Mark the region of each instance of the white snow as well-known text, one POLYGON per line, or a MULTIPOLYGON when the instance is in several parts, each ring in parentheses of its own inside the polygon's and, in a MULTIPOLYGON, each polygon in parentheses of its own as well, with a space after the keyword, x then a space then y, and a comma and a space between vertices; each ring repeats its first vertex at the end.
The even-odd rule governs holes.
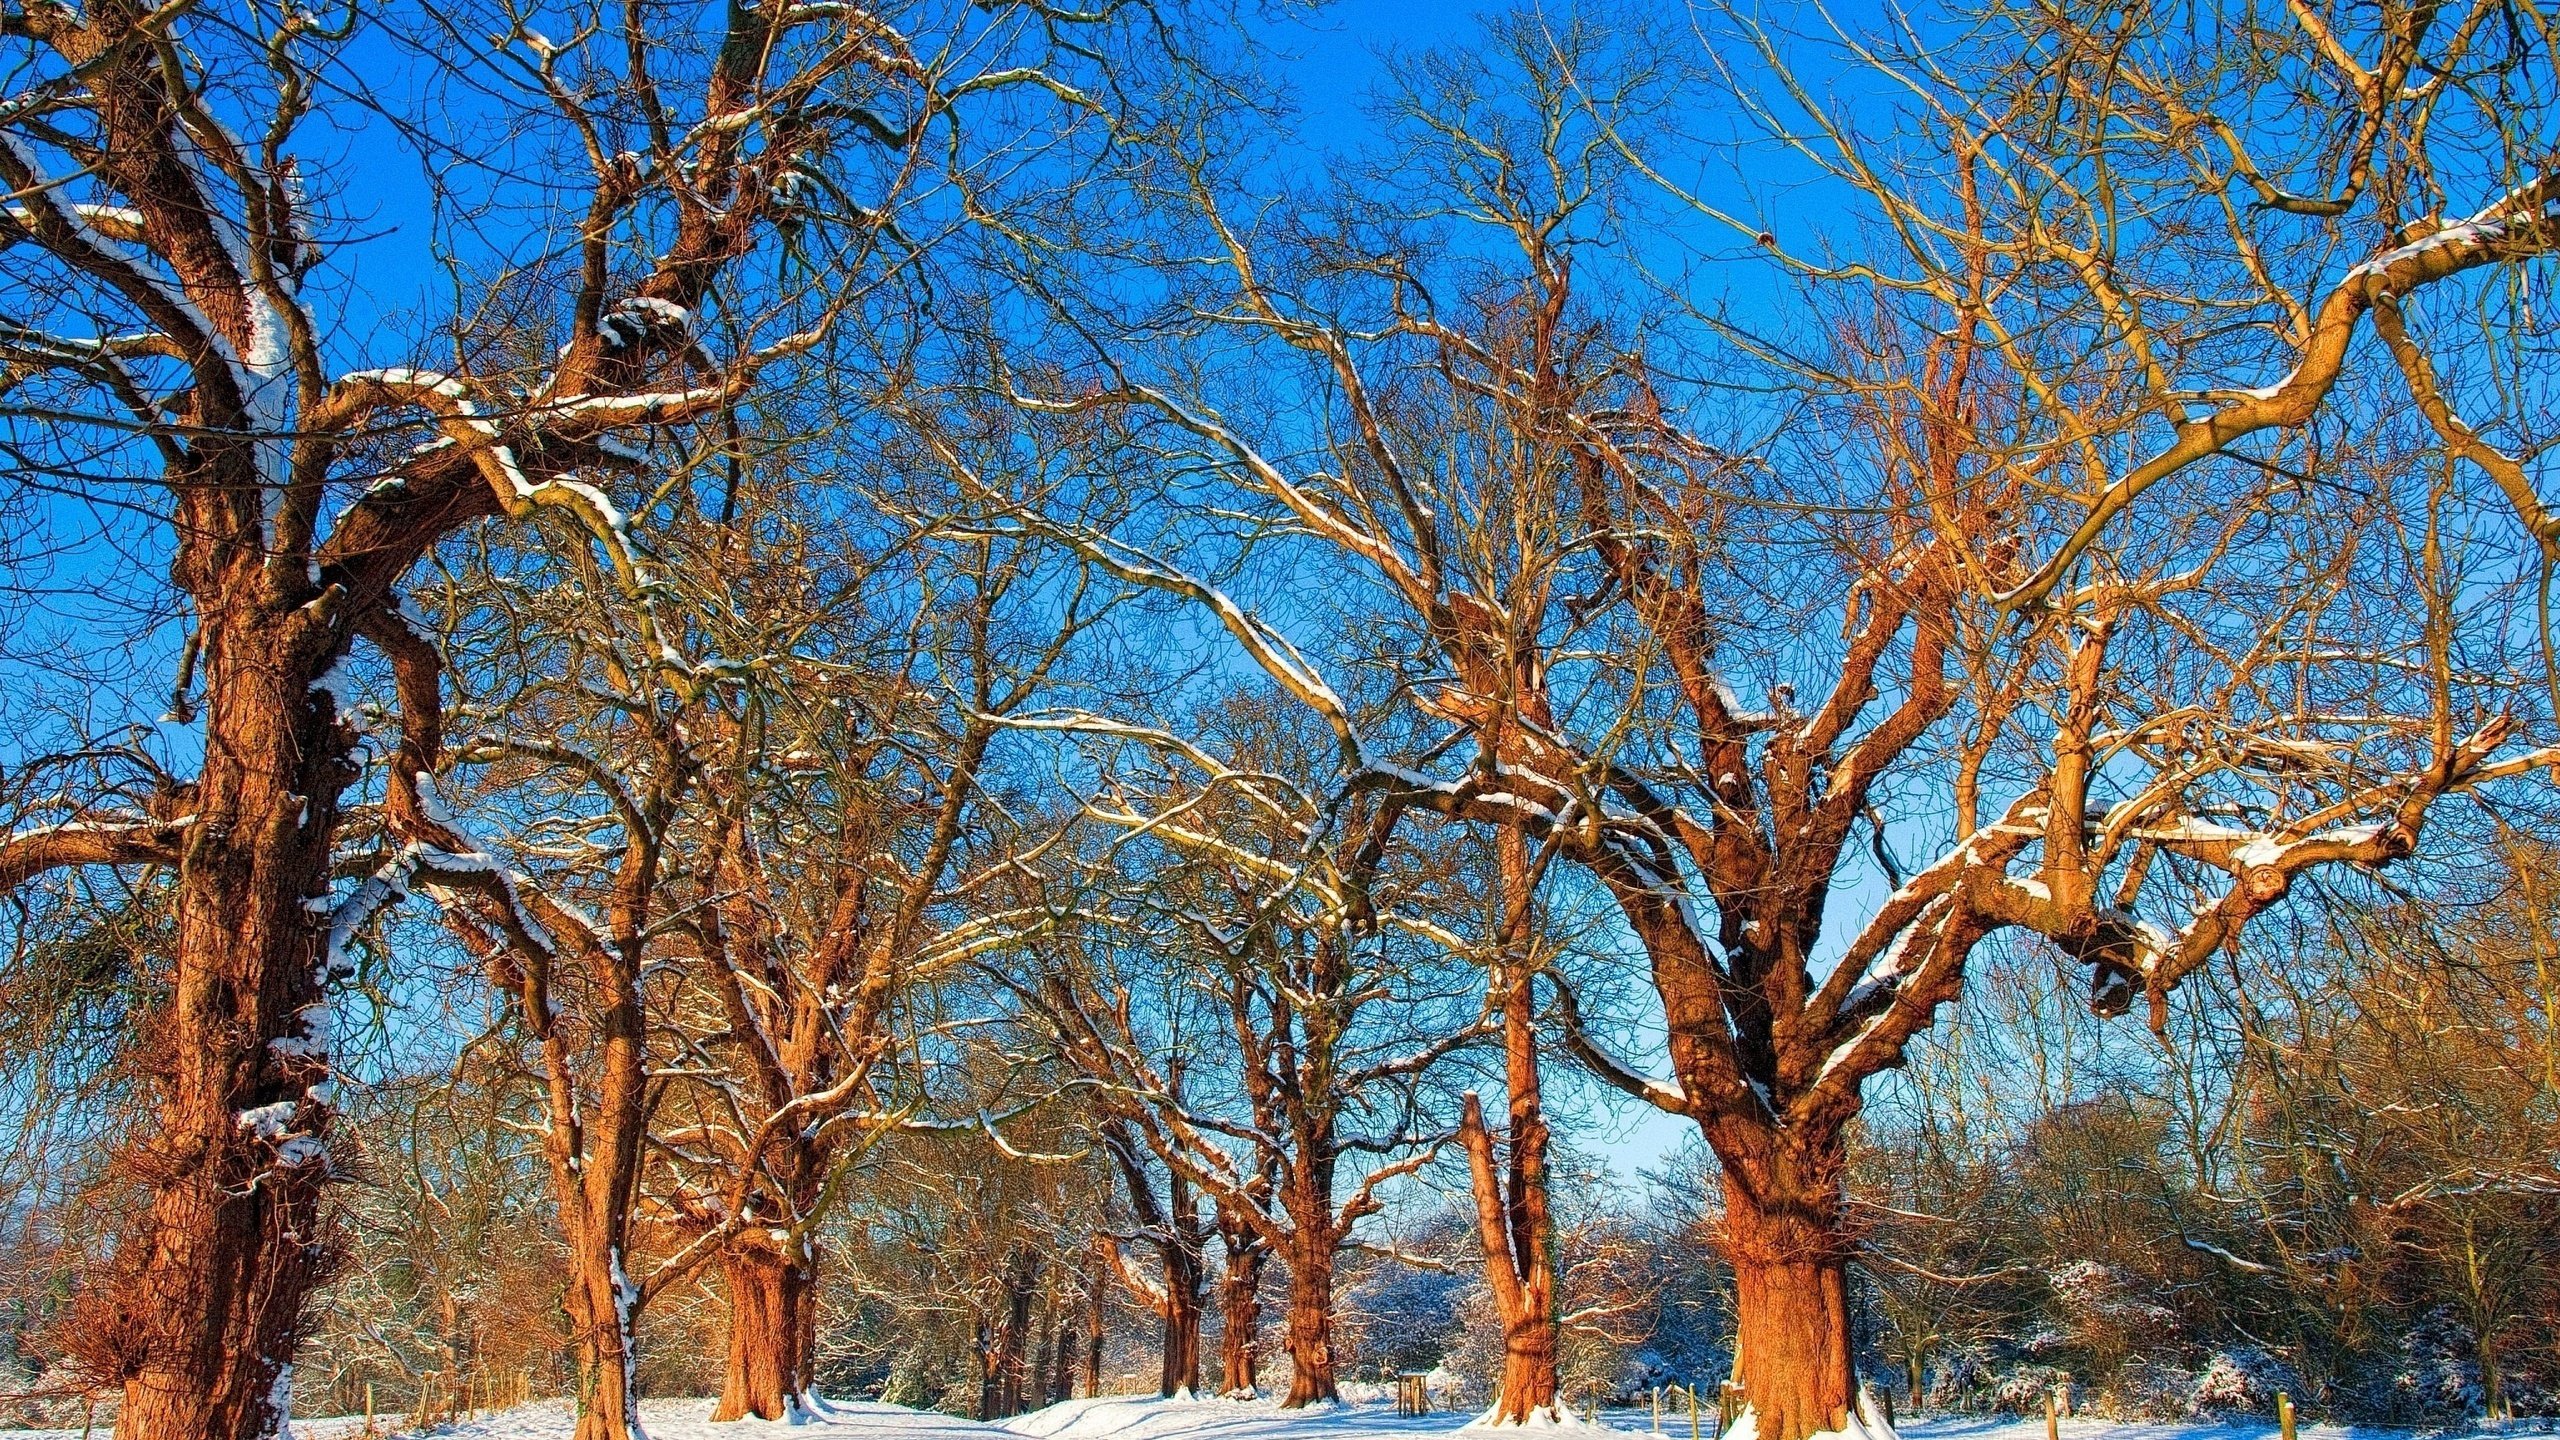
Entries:
POLYGON ((1341 1403, 1291 1412, 1281 1410, 1273 1397, 1244 1401, 1216 1398, 1173 1401, 1147 1396, 1071 1400, 986 1428, 1041 1440, 1364 1440, 1451 1432, 1475 1425, 1480 1417, 1467 1410, 1401 1417, 1386 1403, 1341 1403))
MULTIPOLYGON (((1400 1417, 1386 1403, 1370 1400, 1287 1412, 1273 1398, 1164 1400, 1149 1396, 1072 1400, 993 1425, 878 1403, 808 1399, 809 1410, 787 1421, 710 1423, 710 1400, 647 1400, 639 1409, 651 1440, 751 1440, 789 1435, 831 1440, 1405 1440, 1428 1435, 1473 1440, 1489 1429, 1469 1410, 1400 1417)), ((1853 1440, 2044 1440, 2043 1416, 1958 1416, 1909 1418, 1890 1431, 1871 1413, 1840 1437, 1853 1440)), ((422 1432, 406 1431, 387 1415, 380 1436, 433 1436, 440 1440, 569 1440, 575 1423, 567 1401, 551 1400, 422 1432)), ((2273 1417, 2225 1422, 2118 1422, 2081 1417, 2060 1420, 2062 1440, 2275 1440, 2273 1417)), ((1600 1417, 1523 1428, 1648 1435, 1656 1433, 1643 1410, 1619 1410, 1600 1417)), ((2299 1426, 2299 1440, 2409 1440, 2414 1432, 2308 1423, 2299 1426)), ((298 1440, 351 1440, 363 1432, 361 1417, 295 1420, 291 1431, 298 1440)), ((2469 1440, 2470 1436, 2549 1434, 2548 1428, 2529 1423, 2430 1433, 2428 1440, 2469 1440)), ((0 1431, 12 1440, 75 1440, 77 1427, 68 1430, 0 1431)), ((1664 1414, 1659 1435, 1688 1440, 1686 1417, 1664 1414)), ((1725 1440, 1752 1440, 1748 1412, 1725 1440)), ((1379 1387, 1345 1385, 1346 1393, 1363 1396, 1379 1387)))
POLYGON ((287 1100, 239 1111, 235 1117, 239 1128, 249 1131, 259 1139, 276 1140, 286 1135, 297 1108, 296 1102, 287 1100))

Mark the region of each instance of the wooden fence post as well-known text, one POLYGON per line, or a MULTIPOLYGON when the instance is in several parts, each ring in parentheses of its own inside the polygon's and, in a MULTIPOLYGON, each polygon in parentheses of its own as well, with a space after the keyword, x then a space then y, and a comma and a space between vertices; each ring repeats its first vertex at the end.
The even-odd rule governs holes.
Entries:
POLYGON ((2281 1436, 2281 1440, 2296 1440, 2296 1415, 2294 1403, 2287 1392, 2279 1391, 2277 1397, 2277 1409, 2281 1436))
POLYGON ((2059 1440, 2058 1411, 2055 1391, 2050 1389, 2045 1393, 2045 1427, 2047 1440, 2059 1440))

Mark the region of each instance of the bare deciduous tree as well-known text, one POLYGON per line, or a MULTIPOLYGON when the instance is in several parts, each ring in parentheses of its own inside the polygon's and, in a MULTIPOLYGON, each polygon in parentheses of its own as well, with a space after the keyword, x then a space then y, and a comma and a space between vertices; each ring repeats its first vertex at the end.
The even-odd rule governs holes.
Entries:
MULTIPOLYGON (((1247 1231, 1289 1270, 1287 1337, 1292 1373, 1288 1408, 1335 1399, 1334 1262, 1362 1220, 1381 1211, 1384 1188, 1428 1165, 1447 1136, 1432 1126, 1415 1088, 1438 1060, 1482 1038, 1486 1025, 1438 992, 1426 961, 1443 953, 1441 933, 1398 908, 1399 866, 1414 861, 1372 811, 1325 818, 1295 771, 1289 730, 1241 709, 1233 714, 1237 760, 1218 759, 1203 743, 1078 715, 1051 721, 1128 753, 1107 767, 1086 812, 1105 829, 1076 906, 1089 917, 1081 950, 1019 988, 1032 1017, 1074 1067, 1095 1082, 1093 1103, 1143 1141, 1162 1165, 1205 1194, 1234 1236, 1228 1251, 1259 1271, 1247 1231)), ((1244 1293, 1229 1294, 1230 1346, 1251 1316, 1244 1293)), ((1231 1347, 1229 1388, 1239 1385, 1250 1360, 1231 1347)))

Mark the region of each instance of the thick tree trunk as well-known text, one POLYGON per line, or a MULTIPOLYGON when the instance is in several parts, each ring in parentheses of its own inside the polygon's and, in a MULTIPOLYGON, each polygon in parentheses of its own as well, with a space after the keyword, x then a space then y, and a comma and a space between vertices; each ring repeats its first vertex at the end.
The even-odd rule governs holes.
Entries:
POLYGON ((1160 1394, 1165 1397, 1197 1395, 1199 1387, 1204 1278, 1197 1259, 1169 1246, 1165 1253, 1165 1304, 1162 1316, 1160 1394))
POLYGON ((568 1242, 569 1276, 563 1306, 571 1325, 580 1378, 575 1440, 631 1440, 637 1429, 635 1326, 642 1296, 627 1269, 629 1225, 639 1173, 645 1111, 639 1006, 630 978, 639 968, 623 955, 624 965, 602 964, 598 976, 606 1001, 598 1018, 605 1036, 593 1062, 572 1054, 556 1024, 539 1025, 551 1091, 549 1153, 561 1227, 568 1242), (578 1103, 579 1071, 590 1066, 601 1074, 592 1112, 578 1103))
POLYGON ((730 1305, 726 1375, 712 1420, 782 1419, 792 1412, 809 1387, 807 1343, 811 1332, 807 1311, 814 1301, 813 1275, 804 1258, 789 1253, 767 1233, 751 1232, 726 1249, 721 1261, 730 1305))
POLYGON ((999 1350, 1000 1325, 981 1313, 974 1320, 973 1350, 980 1370, 980 1394, 972 1418, 983 1423, 999 1418, 1001 1360, 999 1350))
POLYGON ((1544 1182, 1542 1123, 1523 1130, 1516 1105, 1513 1131, 1515 1152, 1524 1134, 1539 1153, 1533 1185, 1521 1185, 1522 1169, 1516 1153, 1508 1190, 1496 1170, 1492 1141, 1484 1126, 1479 1103, 1471 1093, 1465 1097, 1461 1134, 1470 1156, 1480 1244, 1491 1294, 1504 1332, 1504 1361, 1495 1403, 1487 1418, 1496 1425, 1525 1424, 1543 1413, 1552 1420, 1557 1398, 1558 1331, 1551 1247, 1552 1231, 1544 1182))
POLYGON ((1735 1377, 1754 1416, 1757 1440, 1799 1440, 1845 1427, 1854 1405, 1855 1383, 1845 1262, 1850 1249, 1836 1177, 1791 1193, 1752 1195, 1728 1168, 1725 1184, 1724 1251, 1735 1276, 1736 1330, 1735 1377))
POLYGON ((1002 1356, 1002 1413, 1007 1416, 1021 1414, 1026 1408, 1027 1377, 1033 1293, 1027 1282, 1013 1292, 1004 1333, 1002 1356))
POLYGON ((571 1236, 572 1272, 565 1306, 576 1338, 579 1391, 574 1440, 629 1440, 637 1428, 636 1355, 633 1332, 636 1304, 617 1243, 601 1236, 571 1236))
POLYGON ((327 913, 305 903, 328 893, 328 862, 351 740, 326 693, 309 687, 334 642, 322 622, 303 610, 272 616, 242 604, 204 622, 206 752, 178 873, 171 1006, 149 1049, 160 1062, 159 1130, 127 1156, 154 1188, 145 1231, 127 1242, 136 1260, 92 1300, 104 1342, 120 1352, 125 1391, 115 1433, 120 1440, 255 1440, 284 1431, 303 1300, 326 1273, 332 1251, 317 1202, 332 1170, 325 1147, 331 1113, 313 1089, 328 1078, 324 1001, 327 913))
POLYGON ((1038 1257, 1028 1250, 1017 1250, 1007 1261, 1001 1274, 1003 1310, 989 1338, 983 1321, 980 1348, 983 1370, 978 1420, 1003 1419, 1022 1412, 1026 1385, 1026 1360, 1038 1257))
POLYGON ((1290 1274, 1287 1339, 1294 1374, 1282 1408, 1295 1408, 1338 1399, 1331 1339, 1333 1246, 1320 1239, 1304 1235, 1288 1257, 1290 1274))
POLYGON ((1260 1282, 1268 1250, 1257 1242, 1238 1249, 1231 1243, 1220 1289, 1221 1321, 1221 1393, 1231 1398, 1251 1398, 1258 1394, 1257 1345, 1260 1316, 1260 1282))

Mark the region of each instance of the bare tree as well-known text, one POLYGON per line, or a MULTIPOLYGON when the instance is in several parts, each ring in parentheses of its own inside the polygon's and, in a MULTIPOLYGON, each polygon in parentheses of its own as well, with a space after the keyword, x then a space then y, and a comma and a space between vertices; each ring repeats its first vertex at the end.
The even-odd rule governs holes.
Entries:
MULTIPOLYGON (((1427 962, 1444 954, 1442 933, 1396 908, 1397 866, 1411 861, 1373 814, 1343 814, 1332 832, 1303 783, 1275 763, 1293 751, 1288 730, 1244 710, 1234 720, 1232 763, 1195 741, 1074 715, 1052 721, 1128 753, 1108 768, 1086 812, 1105 827, 1076 906, 1088 916, 1079 953, 1021 989, 1031 1016, 1069 1063, 1095 1082, 1095 1104, 1145 1143, 1161 1164, 1209 1197, 1247 1276, 1260 1267, 1246 1231, 1288 1268, 1289 1408, 1335 1399, 1334 1262, 1362 1221, 1382 1209, 1384 1187, 1427 1166, 1447 1136, 1432 1126, 1417 1087, 1438 1060, 1482 1038, 1486 1027, 1434 978, 1427 962)), ((1247 1291, 1229 1293, 1230 1345, 1251 1343, 1247 1291)), ((1249 1351, 1229 1350, 1230 1390, 1250 1371, 1249 1351)))
MULTIPOLYGON (((1161 1321, 1159 1394, 1169 1398, 1194 1396, 1200 1388, 1200 1346, 1205 1285, 1205 1246, 1208 1221, 1187 1177, 1179 1169, 1169 1170, 1163 1195, 1158 1194, 1145 1149, 1124 1121, 1104 1120, 1101 1142, 1120 1176, 1136 1226, 1129 1236, 1157 1250, 1160 1275, 1151 1278, 1136 1267, 1121 1246, 1121 1234, 1097 1235, 1097 1249, 1123 1286, 1161 1321)), ((1167 1064, 1169 1080, 1179 1094, 1181 1069, 1178 1062, 1167 1064)))
MULTIPOLYGON (((284 1424, 297 1315, 330 1260, 316 1196, 332 1176, 326 995, 344 939, 413 884, 476 894, 520 950, 569 944, 443 816, 431 789, 442 751, 440 656, 404 608, 400 587, 423 556, 481 521, 556 516, 648 632, 656 579, 617 490, 667 497, 652 442, 737 435, 736 414, 954 225, 997 209, 981 160, 1076 128, 1099 104, 1042 63, 1101 64, 1114 11, 1069 15, 1038 5, 910 15, 823 5, 740 8, 698 32, 644 11, 428 10, 420 19, 471 103, 416 130, 437 146, 445 124, 502 145, 442 171, 487 180, 462 208, 532 203, 528 231, 557 228, 563 252, 528 265, 464 265, 447 363, 334 368, 377 347, 374 296, 346 305, 332 257, 365 226, 337 218, 301 132, 345 95, 341 30, 315 12, 34 3, 5 17, 24 83, 7 121, 10 443, 32 481, 121 508, 158 490, 112 537, 158 551, 191 624, 172 688, 199 762, 183 777, 134 745, 105 785, 50 793, 0 843, 0 883, 76 866, 162 867, 174 873, 178 930, 157 1126, 132 1157, 156 1188, 151 1216, 120 1250, 131 1269, 96 1287, 127 1436, 263 1436, 284 1424), (360 743, 347 662, 360 639, 395 672, 402 733, 386 775, 384 865, 350 891, 332 881, 360 743)), ((633 684, 698 695, 715 674, 661 633, 639 646, 633 684)))
MULTIPOLYGON (((653 1138, 675 1171, 675 1202, 717 1250, 732 1305, 729 1372, 714 1418, 780 1418, 809 1392, 821 1226, 847 1184, 847 1172, 883 1128, 950 1125, 916 1083, 888 1084, 882 1072, 924 1043, 911 993, 980 954, 1027 943, 1050 919, 1022 886, 1056 836, 983 791, 1005 719, 1036 700, 1085 618, 1070 599, 1046 636, 1026 630, 1012 596, 1053 579, 1027 570, 1023 548, 964 542, 909 577, 917 619, 883 653, 857 662, 859 639, 816 640, 858 597, 832 583, 786 596, 770 577, 750 608, 766 623, 798 629, 805 660, 776 660, 728 736, 691 867, 708 881, 684 933, 708 1022, 679 1051, 693 1122, 653 1138)), ((766 552, 757 563, 761 576, 787 575, 766 552)))
MULTIPOLYGON (((456 316, 454 364, 335 370, 342 353, 369 349, 370 309, 331 313, 330 246, 348 237, 297 150, 301 127, 337 93, 324 72, 343 36, 314 14, 36 3, 7 16, 24 79, 0 170, 12 195, 8 258, 18 313, 6 323, 13 448, 46 483, 126 506, 134 475, 157 480, 151 534, 192 622, 173 688, 203 760, 181 779, 134 753, 119 784, 53 795, 0 842, 0 882, 71 866, 167 867, 178 923, 158 1122, 132 1159, 152 1175, 154 1206, 98 1298, 100 1331, 125 1337, 114 1363, 124 1436, 252 1437, 283 1425, 298 1314, 330 1258, 316 1208, 330 1165, 326 992, 343 938, 406 886, 427 879, 506 902, 506 885, 441 818, 421 778, 439 768, 438 657, 404 612, 399 586, 423 554, 481 520, 564 516, 645 614, 650 574, 608 489, 643 471, 648 437, 731 409, 772 369, 806 352, 876 271, 894 214, 941 154, 956 92, 1009 79, 958 73, 875 16, 818 7, 735 10, 724 34, 664 35, 637 13, 553 43, 523 12, 484 17, 507 124, 544 125, 590 168, 591 189, 548 195, 572 238, 566 265, 491 287, 515 327, 497 338, 456 316), (360 638, 397 672, 404 732, 389 772, 386 827, 403 842, 386 869, 348 894, 331 883, 359 736, 339 676, 360 638), (780 227, 829 293, 770 305, 718 287, 747 256, 781 254, 780 227)), ((645 664, 676 691, 704 683, 692 662, 660 643, 645 664)))
POLYGON ((1556 1234, 1549 1191, 1548 1134, 1540 1069, 1541 1033, 1532 985, 1541 968, 1532 938, 1538 876, 1524 831, 1505 827, 1494 834, 1496 883, 1490 893, 1495 941, 1487 968, 1492 1008, 1500 1017, 1508 1115, 1500 1155, 1475 1093, 1464 1095, 1459 1134, 1468 1156, 1479 1243, 1489 1292, 1504 1331, 1501 1383, 1491 1415, 1495 1424, 1524 1424, 1540 1416, 1561 1421, 1558 1387, 1559 1342, 1556 1234))

